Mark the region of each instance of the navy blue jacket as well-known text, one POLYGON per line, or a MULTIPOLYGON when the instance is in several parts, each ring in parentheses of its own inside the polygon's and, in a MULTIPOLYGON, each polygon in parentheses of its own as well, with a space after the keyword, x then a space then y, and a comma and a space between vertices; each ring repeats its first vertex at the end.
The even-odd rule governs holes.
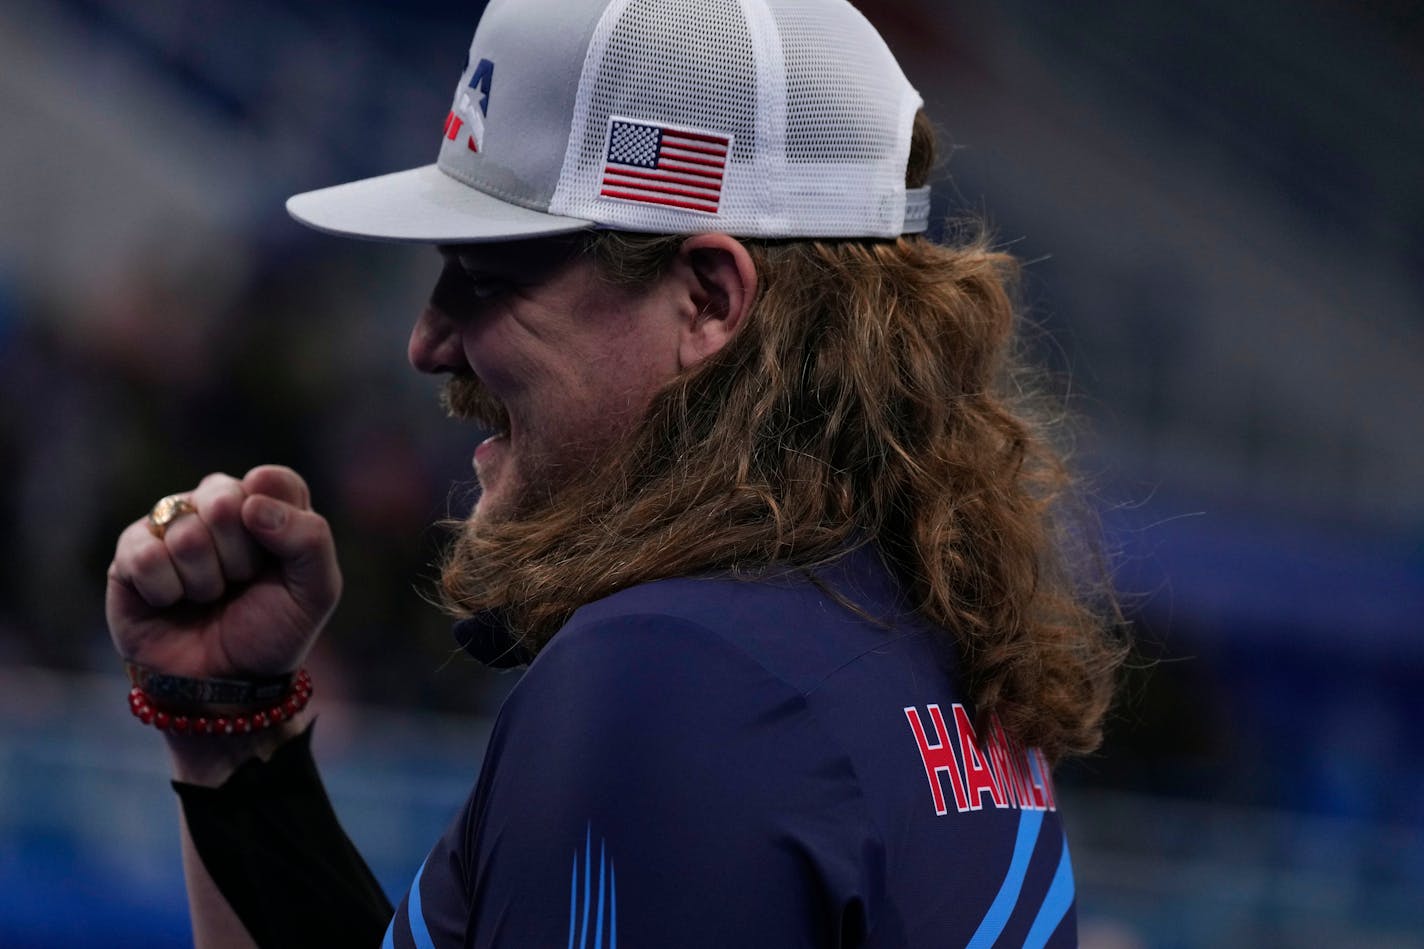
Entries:
POLYGON ((977 731, 942 635, 914 616, 874 552, 864 548, 817 574, 669 579, 634 587, 579 609, 534 661, 501 710, 478 783, 445 835, 435 844, 392 920, 385 945, 399 947, 568 947, 572 949, 664 949, 668 947, 925 947, 1076 944, 1075 887, 1047 764, 993 727, 977 731))

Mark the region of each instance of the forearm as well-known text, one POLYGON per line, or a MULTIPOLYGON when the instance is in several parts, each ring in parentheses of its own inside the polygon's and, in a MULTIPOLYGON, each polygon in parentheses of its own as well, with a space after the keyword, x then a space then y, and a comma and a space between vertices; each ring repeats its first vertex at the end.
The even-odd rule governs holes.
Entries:
POLYGON ((195 949, 257 949, 257 944, 206 869, 189 832, 186 821, 180 816, 183 868, 195 949))
POLYGON ((340 826, 326 796, 309 751, 309 730, 275 747, 269 742, 243 748, 222 746, 175 753, 175 772, 185 779, 173 783, 183 803, 186 874, 196 945, 273 947, 323 945, 377 946, 391 913, 390 904, 340 826))
MULTIPOLYGON (((174 781, 215 789, 224 784, 243 763, 253 758, 266 762, 278 748, 305 730, 310 718, 304 713, 300 720, 248 736, 229 736, 215 740, 212 736, 179 736, 169 733, 168 743, 174 781)), ((208 871, 193 840, 186 818, 179 810, 183 868, 195 949, 256 949, 257 944, 208 871)))

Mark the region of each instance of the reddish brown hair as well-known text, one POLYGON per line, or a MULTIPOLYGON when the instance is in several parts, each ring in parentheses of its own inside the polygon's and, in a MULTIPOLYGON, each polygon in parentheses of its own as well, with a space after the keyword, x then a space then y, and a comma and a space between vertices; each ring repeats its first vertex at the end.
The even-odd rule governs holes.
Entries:
MULTIPOLYGON (((1031 411, 1014 358, 1016 261, 976 239, 951 247, 910 236, 894 240, 747 242, 761 281, 755 306, 736 336, 721 352, 673 381, 655 398, 643 423, 593 476, 563 490, 545 507, 515 521, 461 529, 443 567, 442 590, 446 606, 459 615, 494 609, 536 650, 582 605, 637 583, 663 577, 773 565, 808 568, 832 561, 860 542, 874 541, 924 616, 939 626, 962 663, 979 716, 997 715, 1018 739, 1055 759, 1095 749, 1123 651, 1120 616, 1081 519, 1072 512, 1073 481, 1047 436, 1042 414, 1031 411)), ((590 245, 609 278, 632 286, 654 278, 682 242, 677 238, 606 233, 590 245)), ((927 175, 928 123, 918 122, 910 183, 927 175)))

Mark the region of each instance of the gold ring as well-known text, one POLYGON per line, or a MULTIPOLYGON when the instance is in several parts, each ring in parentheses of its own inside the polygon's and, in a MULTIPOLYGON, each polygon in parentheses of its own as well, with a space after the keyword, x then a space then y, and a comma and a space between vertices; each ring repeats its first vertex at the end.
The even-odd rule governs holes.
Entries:
POLYGON ((196 513, 196 508, 185 494, 172 494, 162 498, 156 503, 148 514, 147 525, 151 534, 158 539, 163 539, 170 524, 185 514, 196 513))

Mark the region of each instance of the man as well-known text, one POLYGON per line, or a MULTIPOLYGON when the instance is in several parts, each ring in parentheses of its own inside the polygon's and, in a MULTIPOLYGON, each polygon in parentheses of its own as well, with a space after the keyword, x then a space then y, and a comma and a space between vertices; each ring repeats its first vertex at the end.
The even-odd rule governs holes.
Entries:
POLYGON ((291 678, 334 605, 341 585, 330 535, 296 472, 266 466, 167 498, 121 535, 109 581, 110 630, 135 679, 134 714, 166 731, 184 808, 185 870, 199 945, 346 945, 379 940, 395 946, 837 946, 1066 945, 1076 941, 1072 876, 1049 765, 1095 746, 1121 646, 1108 634, 1111 598, 1089 598, 1059 522, 1063 467, 1007 388, 1012 261, 977 244, 947 249, 924 240, 933 139, 916 94, 873 29, 842 0, 494 0, 481 21, 448 119, 438 165, 295 197, 288 207, 299 220, 332 232, 437 244, 445 269, 409 340, 415 369, 449 375, 447 405, 495 431, 473 454, 483 494, 444 563, 442 590, 462 644, 489 663, 530 667, 501 712, 476 786, 393 913, 332 817, 307 750, 307 679, 291 678))

